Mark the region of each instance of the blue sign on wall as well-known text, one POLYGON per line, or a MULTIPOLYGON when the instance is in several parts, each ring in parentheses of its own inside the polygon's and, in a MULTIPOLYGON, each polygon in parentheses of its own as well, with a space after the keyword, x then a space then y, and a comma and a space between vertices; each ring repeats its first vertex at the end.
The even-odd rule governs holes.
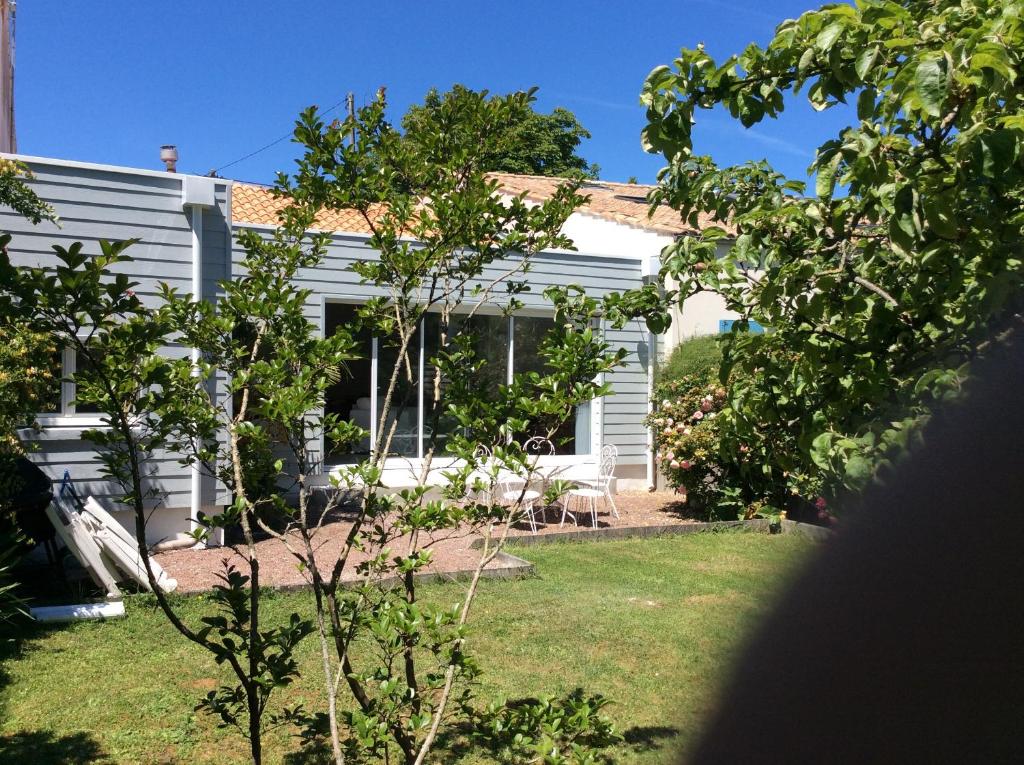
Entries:
MULTIPOLYGON (((736 320, 730 319, 723 319, 719 321, 719 333, 725 333, 731 331, 733 325, 736 320)), ((764 333, 764 327, 757 322, 750 319, 747 324, 749 333, 760 334, 764 333)))

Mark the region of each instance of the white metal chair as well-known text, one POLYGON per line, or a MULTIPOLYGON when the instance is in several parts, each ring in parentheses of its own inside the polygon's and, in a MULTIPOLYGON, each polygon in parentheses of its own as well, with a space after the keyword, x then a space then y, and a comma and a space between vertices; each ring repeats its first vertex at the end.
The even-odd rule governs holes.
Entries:
POLYGON ((481 443, 476 446, 473 453, 473 458, 477 466, 475 470, 470 474, 466 491, 466 499, 471 502, 480 502, 488 505, 491 503, 490 472, 493 462, 493 452, 486 444, 481 443), (479 481, 486 485, 482 488, 475 488, 474 484, 479 481))
POLYGON ((597 475, 594 479, 586 478, 580 479, 576 482, 584 486, 571 489, 563 502, 563 511, 560 526, 563 526, 573 500, 586 503, 589 507, 591 514, 593 526, 597 528, 597 500, 602 497, 610 507, 616 519, 620 517, 613 499, 610 487, 613 477, 618 455, 617 448, 611 444, 607 444, 602 447, 597 464, 597 475))
POLYGON ((499 476, 499 491, 503 501, 507 504, 519 503, 530 526, 532 533, 537 533, 537 525, 536 516, 538 512, 543 512, 543 506, 538 506, 538 502, 542 499, 542 492, 530 489, 528 485, 532 477, 532 470, 538 458, 542 456, 554 454, 554 446, 551 441, 543 437, 535 436, 523 443, 523 450, 527 457, 529 468, 527 476, 522 476, 509 472, 499 476))
MULTIPOLYGON (((509 473, 501 476, 498 483, 498 490, 504 503, 511 506, 519 504, 523 514, 527 520, 533 533, 537 533, 536 515, 538 511, 537 502, 542 496, 540 492, 530 489, 526 485, 526 480, 520 476, 509 473)), ((519 519, 512 519, 513 523, 519 519)))

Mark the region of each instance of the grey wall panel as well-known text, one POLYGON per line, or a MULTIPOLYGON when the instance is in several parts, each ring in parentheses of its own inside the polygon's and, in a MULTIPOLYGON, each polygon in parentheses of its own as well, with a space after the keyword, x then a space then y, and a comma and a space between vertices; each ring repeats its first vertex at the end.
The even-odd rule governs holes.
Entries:
MULTIPOLYGON (((121 492, 118 486, 100 473, 100 465, 89 442, 76 438, 66 440, 48 440, 40 443, 41 448, 29 454, 30 459, 42 468, 53 481, 60 481, 67 469, 80 496, 95 496, 109 506, 121 492)), ((189 505, 190 491, 190 478, 186 471, 178 464, 176 456, 165 450, 155 453, 144 465, 147 488, 152 488, 159 492, 163 505, 167 507, 183 507, 189 505)), ((151 500, 148 505, 155 504, 151 500)))
MULTIPOLYGON (((645 328, 637 321, 621 329, 606 330, 606 339, 616 348, 621 347, 627 350, 625 365, 608 377, 613 392, 604 402, 604 442, 616 444, 622 464, 640 464, 645 460, 647 435, 643 420, 647 412, 647 390, 648 336, 645 328)), ((551 307, 543 296, 544 289, 553 284, 561 285, 578 284, 594 297, 600 298, 607 293, 640 286, 643 282, 640 261, 569 253, 543 253, 534 257, 530 272, 511 277, 524 280, 531 285, 531 292, 519 296, 529 309, 544 310, 551 307)), ((312 291, 306 316, 317 325, 322 321, 322 303, 324 299, 347 297, 366 298, 384 293, 380 290, 359 284, 359 278, 350 268, 356 260, 375 257, 375 252, 359 238, 337 235, 331 239, 323 266, 303 272, 299 284, 312 291)), ((484 284, 504 273, 515 264, 515 259, 490 266, 479 281, 484 284)), ((236 244, 232 256, 236 265, 241 258, 242 251, 236 244)))
MULTIPOLYGON (((15 265, 52 266, 58 263, 51 245, 69 246, 74 241, 83 241, 85 253, 99 253, 98 240, 141 239, 126 252, 134 261, 117 266, 114 270, 127 273, 139 284, 135 291, 149 307, 159 306, 158 285, 162 281, 186 294, 192 289, 192 238, 189 213, 181 207, 181 177, 153 175, 126 170, 73 167, 27 161, 36 178, 29 182, 38 194, 55 208, 61 224, 43 223, 35 227, 8 210, 0 211, 0 229, 12 232, 10 252, 15 265)), ((120 490, 101 476, 93 448, 80 437, 80 427, 48 428, 31 456, 56 480, 68 469, 81 491, 110 501, 120 490)), ((204 293, 212 297, 218 292, 216 281, 230 277, 227 236, 229 229, 226 181, 215 186, 216 207, 204 210, 204 293)), ((148 462, 152 485, 161 493, 165 507, 186 507, 190 504, 191 472, 170 452, 159 452, 148 462)), ((204 481, 203 504, 216 502, 218 489, 212 481, 204 481)), ((172 358, 187 358, 191 349, 173 343, 163 351, 172 358)))

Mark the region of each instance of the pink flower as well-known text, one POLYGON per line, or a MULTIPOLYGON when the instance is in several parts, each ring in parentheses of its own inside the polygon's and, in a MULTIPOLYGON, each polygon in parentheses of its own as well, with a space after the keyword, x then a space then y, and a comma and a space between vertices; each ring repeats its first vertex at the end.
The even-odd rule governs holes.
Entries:
POLYGON ((703 419, 704 415, 703 411, 697 410, 699 411, 694 412, 692 416, 693 419, 698 421, 703 419))
POLYGON ((705 412, 709 412, 712 408, 712 401, 708 400, 709 399, 704 399, 701 403, 701 411, 705 412))
POLYGON ((663 435, 671 435, 673 432, 672 428, 668 427, 665 427, 663 431, 663 435))
POLYGON ((676 465, 684 469, 688 469, 692 467, 692 462, 689 460, 683 460, 676 465))
POLYGON ((666 459, 670 460, 674 460, 676 455, 672 452, 668 452, 665 456, 666 459))
POLYGON ((679 468, 681 464, 679 461, 673 459, 670 463, 670 467, 675 468, 679 468))
POLYGON ((818 496, 814 503, 815 507, 820 511, 825 511, 827 507, 827 502, 822 496, 818 496))
POLYGON ((750 451, 750 447, 744 444, 739 447, 739 451, 742 453, 749 453, 750 451))

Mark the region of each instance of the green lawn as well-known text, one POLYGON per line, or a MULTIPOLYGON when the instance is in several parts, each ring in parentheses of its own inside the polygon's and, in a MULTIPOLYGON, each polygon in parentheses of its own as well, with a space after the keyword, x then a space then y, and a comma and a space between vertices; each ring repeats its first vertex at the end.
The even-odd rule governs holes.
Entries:
MULTIPOLYGON (((691 740, 710 707, 742 640, 799 562, 814 548, 802 537, 746 533, 705 533, 671 538, 537 546, 520 552, 536 564, 538 576, 526 580, 485 582, 474 608, 472 646, 484 669, 483 697, 509 697, 569 691, 579 686, 609 696, 617 702, 609 711, 629 741, 615 756, 619 763, 670 763, 691 740)), ((0 762, 66 763, 244 763, 246 747, 234 733, 217 729, 212 719, 192 711, 197 699, 216 684, 221 671, 205 653, 176 635, 145 597, 128 600, 128 618, 110 623, 86 623, 30 632, 4 645, 0 684, 0 762)), ((304 698, 307 708, 320 708, 313 638, 300 651, 305 678, 286 693, 289 704, 304 698)), ((270 618, 306 608, 303 594, 277 594, 267 600, 270 618)), ((278 762, 298 744, 281 732, 268 739, 266 762, 278 762)), ((455 603, 460 584, 427 587, 423 597, 455 603)), ((187 615, 193 619, 205 605, 200 598, 180 601, 187 615)))

